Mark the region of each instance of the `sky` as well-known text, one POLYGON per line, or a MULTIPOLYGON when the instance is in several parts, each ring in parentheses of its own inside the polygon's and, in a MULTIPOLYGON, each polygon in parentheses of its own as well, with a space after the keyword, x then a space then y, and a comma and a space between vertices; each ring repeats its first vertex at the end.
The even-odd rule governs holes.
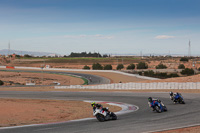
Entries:
POLYGON ((191 55, 200 54, 200 0, 0 0, 0 49, 8 49, 9 42, 11 50, 46 52, 68 55, 72 52, 95 52, 111 54, 156 54, 179 54, 188 55, 189 43, 189 39, 191 42, 191 55))

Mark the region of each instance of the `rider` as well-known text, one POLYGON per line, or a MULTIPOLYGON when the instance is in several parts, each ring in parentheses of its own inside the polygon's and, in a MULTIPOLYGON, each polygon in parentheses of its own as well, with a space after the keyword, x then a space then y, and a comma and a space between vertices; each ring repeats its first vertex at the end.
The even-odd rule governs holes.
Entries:
POLYGON ((102 110, 107 112, 107 114, 110 114, 109 108, 107 107, 105 108, 104 109, 102 105, 97 103, 97 104, 94 102, 92 102, 91 105, 93 107, 93 111, 95 111, 97 107, 98 108, 102 108, 102 110))
MULTIPOLYGON (((149 107, 153 109, 154 112, 155 103, 156 105, 157 101, 159 103, 161 103, 161 100, 157 99, 152 99, 152 97, 149 97, 148 100, 149 107)), ((160 106, 160 107, 162 111, 162 106, 160 106)))
POLYGON ((171 100, 175 103, 177 102, 177 100, 181 94, 177 92, 178 93, 173 93, 171 90, 170 94, 169 92, 171 100))

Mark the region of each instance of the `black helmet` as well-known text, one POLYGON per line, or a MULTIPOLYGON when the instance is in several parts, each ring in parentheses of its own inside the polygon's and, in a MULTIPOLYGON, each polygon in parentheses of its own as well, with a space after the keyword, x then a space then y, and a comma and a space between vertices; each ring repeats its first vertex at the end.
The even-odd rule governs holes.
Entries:
POLYGON ((173 94, 172 90, 169 94, 170 94, 171 97, 173 94))
POLYGON ((149 97, 148 100, 150 102, 152 102, 152 97, 149 97))

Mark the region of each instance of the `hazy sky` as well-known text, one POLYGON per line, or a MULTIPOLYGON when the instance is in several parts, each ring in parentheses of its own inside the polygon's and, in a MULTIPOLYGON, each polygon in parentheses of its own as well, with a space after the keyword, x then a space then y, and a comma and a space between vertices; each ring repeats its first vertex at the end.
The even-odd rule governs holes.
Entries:
POLYGON ((188 54, 188 46, 189 38, 191 41, 191 54, 200 54, 200 0, 0 0, 0 49, 7 49, 10 40, 11 49, 20 50, 46 52, 50 52, 62 54, 69 54, 72 52, 94 52, 118 54, 139 54, 141 50, 143 54, 148 53, 155 53, 159 54, 164 53, 169 53, 188 54))

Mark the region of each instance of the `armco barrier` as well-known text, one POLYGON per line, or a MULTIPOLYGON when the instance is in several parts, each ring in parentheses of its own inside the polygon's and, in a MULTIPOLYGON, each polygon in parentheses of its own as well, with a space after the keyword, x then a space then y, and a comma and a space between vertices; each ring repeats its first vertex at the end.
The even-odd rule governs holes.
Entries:
POLYGON ((170 82, 164 82, 146 83, 135 83, 132 82, 128 83, 117 83, 111 84, 95 85, 91 86, 83 85, 79 85, 61 86, 55 86, 55 89, 106 89, 123 90, 137 90, 158 89, 200 89, 200 82, 188 82, 184 83, 170 82))

